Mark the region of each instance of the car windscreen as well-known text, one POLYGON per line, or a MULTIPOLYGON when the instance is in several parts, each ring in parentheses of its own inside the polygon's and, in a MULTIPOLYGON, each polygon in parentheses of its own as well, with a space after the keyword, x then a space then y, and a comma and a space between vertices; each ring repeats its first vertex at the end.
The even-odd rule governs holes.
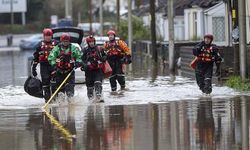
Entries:
MULTIPOLYGON (((79 38, 79 34, 77 33, 72 32, 66 32, 69 33, 69 34, 71 38, 74 38, 78 39, 79 38)), ((58 33, 54 33, 53 36, 55 38, 61 38, 59 37, 63 34, 61 33, 66 33, 64 32, 56 32, 58 33)))
POLYGON ((53 30, 52 28, 53 34, 53 38, 58 41, 60 41, 60 36, 64 33, 69 33, 70 37, 71 37, 70 40, 71 43, 78 43, 80 45, 82 41, 83 35, 83 30, 76 28, 54 28, 53 30))

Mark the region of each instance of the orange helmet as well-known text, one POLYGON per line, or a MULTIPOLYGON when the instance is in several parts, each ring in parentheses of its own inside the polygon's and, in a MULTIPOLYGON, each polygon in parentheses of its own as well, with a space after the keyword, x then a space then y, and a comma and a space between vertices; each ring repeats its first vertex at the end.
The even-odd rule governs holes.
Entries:
POLYGON ((43 31, 43 35, 46 36, 53 36, 53 33, 51 29, 49 28, 45 28, 43 31))
POLYGON ((107 33, 108 36, 112 34, 113 35, 115 36, 116 35, 115 31, 111 30, 110 29, 107 33))
POLYGON ((88 45, 90 42, 94 42, 95 43, 96 42, 95 38, 91 35, 89 36, 85 39, 88 45))
POLYGON ((211 39, 212 42, 213 40, 213 35, 211 34, 207 34, 203 36, 205 37, 203 38, 207 38, 211 39))
POLYGON ((70 35, 67 33, 62 33, 62 34, 60 38, 61 43, 62 42, 66 41, 70 41, 70 35))

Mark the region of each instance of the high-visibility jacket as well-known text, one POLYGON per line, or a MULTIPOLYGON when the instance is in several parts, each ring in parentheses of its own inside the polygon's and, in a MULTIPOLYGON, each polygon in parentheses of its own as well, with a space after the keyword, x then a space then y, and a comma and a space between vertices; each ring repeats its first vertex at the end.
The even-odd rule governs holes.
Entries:
POLYGON ((38 63, 39 62, 48 62, 48 57, 50 53, 50 52, 57 44, 58 43, 54 40, 50 40, 52 41, 47 42, 43 40, 44 41, 39 42, 39 43, 34 54, 33 53, 34 57, 34 62, 38 63))
POLYGON ((110 56, 129 56, 131 55, 131 51, 125 42, 121 40, 116 40, 112 41, 107 41, 104 43, 104 47, 107 52, 107 55, 110 56))

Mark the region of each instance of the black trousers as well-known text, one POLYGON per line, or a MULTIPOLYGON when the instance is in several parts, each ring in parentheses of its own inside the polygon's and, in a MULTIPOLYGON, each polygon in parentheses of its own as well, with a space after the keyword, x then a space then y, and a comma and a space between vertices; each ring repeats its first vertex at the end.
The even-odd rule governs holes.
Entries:
POLYGON ((121 89, 125 88, 125 77, 123 69, 123 63, 121 62, 121 58, 119 57, 116 58, 108 59, 108 61, 111 67, 113 72, 112 71, 112 75, 109 79, 110 81, 111 89, 112 91, 116 91, 117 89, 117 80, 121 87, 121 89))
POLYGON ((195 74, 197 83, 200 89, 203 93, 210 94, 212 91, 212 82, 213 66, 213 62, 205 62, 199 61, 201 62, 198 62, 196 67, 195 70, 195 74))
POLYGON ((88 70, 85 72, 87 91, 88 98, 93 98, 94 94, 94 89, 95 91, 95 93, 98 98, 100 98, 102 93, 102 82, 104 78, 104 75, 101 69, 96 69, 98 70, 88 70))
POLYGON ((51 73, 53 72, 53 68, 51 66, 48 62, 40 62, 40 71, 43 88, 43 92, 44 98, 46 101, 51 97, 52 92, 53 92, 55 91, 51 91, 50 87, 51 73))
MULTIPOLYGON (((60 92, 67 93, 65 94, 69 97, 73 97, 74 95, 74 90, 75 84, 74 86, 75 80, 75 72, 73 71, 68 79, 59 91, 60 92)), ((59 70, 56 74, 56 75, 53 80, 55 82, 53 88, 55 90, 57 89, 67 76, 70 72, 65 73, 61 73, 59 70)))

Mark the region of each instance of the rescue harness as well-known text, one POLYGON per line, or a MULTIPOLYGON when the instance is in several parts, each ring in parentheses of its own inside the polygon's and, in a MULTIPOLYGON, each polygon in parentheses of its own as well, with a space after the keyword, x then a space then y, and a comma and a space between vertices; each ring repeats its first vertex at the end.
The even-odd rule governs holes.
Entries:
POLYGON ((73 69, 74 65, 74 59, 71 55, 71 45, 69 45, 69 51, 66 53, 65 53, 63 48, 61 47, 63 46, 59 46, 60 48, 60 53, 59 57, 56 61, 56 65, 58 69, 59 68, 62 71, 69 71, 73 69))
POLYGON ((207 48, 203 47, 201 50, 201 54, 198 55, 197 59, 204 62, 210 62, 214 61, 213 51, 213 47, 211 46, 207 48))
POLYGON ((55 47, 56 43, 55 41, 47 42, 42 41, 40 47, 41 50, 39 52, 39 61, 42 62, 46 62, 48 61, 48 57, 50 53, 51 50, 55 47))

